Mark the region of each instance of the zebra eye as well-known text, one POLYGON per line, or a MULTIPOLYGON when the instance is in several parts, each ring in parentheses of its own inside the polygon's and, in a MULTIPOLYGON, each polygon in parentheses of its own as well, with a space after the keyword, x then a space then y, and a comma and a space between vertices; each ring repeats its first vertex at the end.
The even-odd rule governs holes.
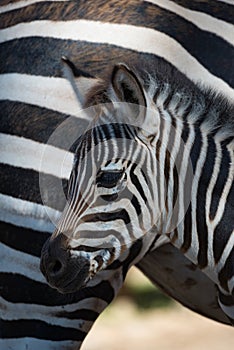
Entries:
POLYGON ((123 173, 122 169, 121 171, 101 171, 97 176, 96 183, 98 187, 112 188, 116 186, 119 181, 122 177, 123 173))

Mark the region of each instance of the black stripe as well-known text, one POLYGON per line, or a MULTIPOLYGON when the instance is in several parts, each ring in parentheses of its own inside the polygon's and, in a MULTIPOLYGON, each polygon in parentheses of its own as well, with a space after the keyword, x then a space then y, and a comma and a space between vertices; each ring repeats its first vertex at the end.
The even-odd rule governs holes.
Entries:
POLYGON ((75 319, 80 319, 90 321, 95 321, 99 315, 99 313, 95 311, 92 310, 81 309, 74 311, 70 312, 64 311, 60 311, 53 314, 55 315, 62 318, 75 319))
POLYGON ((44 108, 22 103, 9 101, 0 101, 0 112, 1 124, 0 129, 2 133, 4 133, 31 139, 38 142, 52 144, 61 149, 68 149, 68 134, 69 136, 69 140, 76 140, 83 131, 87 128, 88 124, 85 120, 78 118, 69 116, 69 120, 67 115, 44 108), (56 130, 56 138, 49 138, 56 130))
MULTIPOLYGON (((1 6, 12 4, 12 0, 1 0, 1 6)), ((14 0, 14 3, 20 2, 22 0, 14 0)))
MULTIPOLYGON (((72 250, 85 252, 95 252, 100 248, 96 247, 98 246, 94 247, 84 245, 80 245, 76 247, 72 247, 72 250)), ((80 233, 81 232, 82 235, 82 231, 80 231, 79 231, 79 235, 80 233)))
POLYGON ((202 143, 201 131, 197 128, 195 128, 195 136, 194 141, 190 154, 191 163, 192 163, 193 170, 195 173, 197 162, 198 160, 200 155, 202 143))
POLYGON ((49 285, 32 280, 22 275, 16 274, 4 273, 0 273, 0 285, 1 283, 0 293, 1 297, 10 302, 19 303, 34 304, 50 306, 63 305, 70 304, 80 299, 76 297, 75 298, 75 294, 68 295, 64 295, 49 287, 49 285))
POLYGON ((174 210, 178 208, 175 208, 176 202, 178 200, 179 188, 179 174, 181 174, 182 163, 184 151, 184 147, 185 147, 183 140, 181 140, 180 145, 180 147, 177 153, 173 169, 173 209, 174 210))
POLYGON ((174 0, 174 2, 180 5, 195 11, 203 12, 208 14, 212 16, 223 20, 228 22, 233 23, 233 6, 228 4, 224 2, 218 3, 218 1, 216 0, 195 1, 185 0, 174 0))
POLYGON ((146 67, 149 72, 151 66, 154 71, 159 61, 165 61, 152 54, 134 52, 133 50, 120 48, 114 45, 87 43, 89 42, 34 37, 36 38, 24 38, 4 43, 0 45, 0 73, 9 73, 14 72, 35 75, 61 77, 63 76, 61 57, 66 55, 81 71, 86 71, 90 74, 100 77, 104 77, 109 69, 119 62, 123 62, 135 67, 146 67), (37 61, 40 56, 40 62, 37 61), (21 58, 19 61, 19 55, 21 58))
POLYGON ((35 231, 31 229, 16 226, 5 222, 0 222, 0 229, 1 233, 0 240, 3 244, 7 245, 12 248, 34 256, 40 257, 42 247, 46 240, 50 237, 50 233, 45 232, 41 232, 35 231))
MULTIPOLYGON (((170 196, 169 195, 169 194, 171 190, 169 187, 170 172, 171 160, 171 154, 175 145, 176 137, 176 133, 177 127, 176 122, 171 113, 169 112, 171 119, 171 123, 168 140, 166 150, 164 168, 164 174, 166 187, 165 190, 166 191, 165 202, 166 209, 168 212, 169 205, 168 200, 170 196)), ((178 184, 178 181, 174 183, 173 184, 173 206, 174 206, 176 198, 177 198, 176 184, 178 184)), ((177 171, 175 166, 172 171, 173 176, 173 180, 178 180, 177 171)))
MULTIPOLYGON (((164 165, 164 169, 165 185, 166 186, 165 191, 167 191, 169 182, 170 172, 170 162, 171 158, 170 154, 171 148, 169 147, 171 147, 170 143, 173 143, 173 139, 170 135, 169 137, 168 144, 165 154, 164 165)), ((166 198, 166 202, 167 200, 169 198, 166 198)))
MULTIPOLYGON (((186 172, 185 179, 183 186, 184 195, 184 199, 183 203, 185 216, 184 218, 184 222, 183 243, 180 249, 184 252, 187 252, 191 245, 192 237, 192 230, 191 197, 191 193, 193 177, 191 173, 190 164, 190 158, 187 165, 182 162, 183 158, 183 155, 187 146, 186 143, 189 137, 190 129, 186 123, 184 124, 182 135, 181 151, 179 151, 176 162, 178 174, 186 172)), ((174 239, 178 239, 178 231, 176 230, 174 237, 174 239)))
MULTIPOLYGON (((73 10, 73 19, 77 18, 77 14, 74 7, 71 2, 66 3, 64 4, 60 2, 51 2, 45 1, 39 3, 33 4, 1 14, 0 17, 0 22, 1 24, 0 29, 5 28, 21 23, 25 23, 38 20, 64 20, 66 16, 66 12, 70 9, 73 10)), ((67 19, 72 19, 72 17, 67 14, 67 19)))
POLYGON ((186 253, 189 248, 191 247, 192 237, 192 227, 191 210, 191 204, 190 204, 187 211, 186 212, 184 219, 184 232, 183 243, 181 247, 181 251, 184 253, 186 253))
MULTIPOLYGON (((144 162, 140 171, 144 178, 146 185, 147 186, 150 193, 151 198, 153 199, 154 197, 154 188, 152 179, 150 179, 148 178, 147 165, 147 157, 144 162)), ((149 159, 150 165, 150 169, 152 174, 156 173, 155 172, 153 163, 154 165, 155 161, 155 155, 154 155, 150 153, 149 155, 150 157, 150 161, 149 159)), ((152 216, 154 212, 154 208, 150 208, 152 207, 148 208, 150 211, 150 212, 152 216)))
POLYGON ((210 138, 208 141, 208 146, 206 154, 206 158, 199 181, 198 185, 197 194, 196 218, 197 224, 197 228, 199 245, 198 256, 198 267, 202 268, 206 267, 208 262, 208 229, 206 221, 206 199, 207 189, 209 185, 212 172, 214 167, 216 154, 215 155, 216 147, 214 141, 210 138))
POLYGON ((190 131, 190 129, 187 123, 185 122, 184 121, 183 128, 181 136, 182 141, 184 145, 184 147, 186 147, 186 143, 189 137, 190 131))
MULTIPOLYGON (((234 275, 234 247, 233 247, 227 259, 226 260, 224 265, 219 274, 219 280, 221 285, 224 290, 228 290, 228 280, 232 278, 234 275)), ((234 289, 230 292, 234 293, 234 289)), ((234 298, 234 295, 233 296, 234 298)))
POLYGON ((145 203, 147 203, 147 199, 145 195, 144 191, 139 181, 137 176, 134 173, 135 170, 137 166, 137 164, 133 164, 131 168, 130 169, 130 176, 132 184, 134 185, 138 193, 139 191, 140 195, 145 203))
POLYGON ((222 303, 223 304, 227 306, 234 306, 234 302, 233 297, 232 295, 226 295, 219 291, 219 299, 222 303))
MULTIPOLYGON (((161 170, 160 159, 159 160, 162 144, 160 139, 159 138, 156 144, 156 177, 157 191, 156 189, 157 193, 155 195, 156 198, 158 198, 158 203, 159 207, 158 210, 162 212, 164 207, 162 202, 161 193, 162 182, 163 182, 161 174, 161 170)), ((163 131, 162 125, 163 125, 162 121, 160 124, 160 128, 159 135, 162 135, 163 131)), ((160 212, 160 216, 162 215, 160 212)))
POLYGON ((81 341, 86 337, 86 333, 74 328, 64 327, 49 324, 43 321, 31 319, 29 320, 19 319, 21 320, 10 320, 12 321, 1 320, 1 338, 18 338, 29 337, 46 340, 60 341, 67 340, 81 341))
POLYGON ((229 152, 224 148, 222 149, 221 160, 220 169, 218 175, 213 191, 211 200, 210 213, 210 219, 214 219, 215 216, 218 209, 219 201, 226 183, 226 179, 228 178, 229 170, 230 172, 230 167, 232 160, 231 160, 229 152))
POLYGON ((142 248, 142 241, 143 240, 139 239, 138 240, 134 242, 129 251, 129 253, 127 257, 124 261, 115 260, 112 264, 107 267, 107 270, 116 270, 120 268, 121 266, 123 269, 122 271, 123 275, 123 279, 125 279, 127 273, 129 268, 132 263, 133 260, 137 258, 137 257, 140 253, 142 248))
POLYGON ((123 220, 126 226, 127 225, 130 223, 130 219, 128 213, 125 209, 123 209, 113 212, 104 212, 96 214, 91 214, 87 215, 82 218, 82 222, 100 222, 98 221, 109 222, 115 220, 123 220))
MULTIPOLYGON (((1 297, 10 302, 42 305, 49 306, 65 305, 74 303, 79 301, 83 299, 95 297, 103 300, 110 303, 114 297, 114 291, 112 287, 108 281, 103 281, 94 287, 90 287, 84 288, 75 293, 69 294, 62 294, 53 289, 48 285, 43 283, 32 280, 22 275, 17 274, 5 273, 0 273, 0 293, 1 297)), ((81 317, 78 314, 79 309, 77 312, 77 317, 81 317)), ((81 309, 81 315, 85 314, 81 309)))
POLYGON ((0 182, 0 193, 31 202, 48 205, 48 206, 57 210, 62 211, 65 205, 64 196, 67 192, 68 180, 62 180, 54 176, 46 174, 41 174, 40 184, 45 184, 44 188, 42 193, 39 186, 39 173, 36 171, 30 169, 26 169, 15 167, 5 164, 0 164, 1 181, 0 182), (64 193, 59 193, 58 188, 62 188, 60 187, 63 186, 64 193), (44 193, 45 186, 46 186, 46 193, 44 193))
POLYGON ((129 269, 129 268, 134 260, 135 259, 138 257, 141 251, 142 247, 142 240, 140 239, 136 241, 135 242, 131 247, 129 251, 128 257, 125 260, 123 266, 123 278, 125 279, 127 273, 129 269))
POLYGON ((171 237, 170 235, 170 239, 172 243, 173 244, 174 244, 178 238, 178 228, 175 228, 174 232, 173 230, 171 237))
POLYGON ((234 229, 233 218, 233 210, 234 188, 234 184, 233 184, 226 201, 225 205, 225 209, 222 217, 221 220, 214 230, 213 239, 213 244, 214 258, 216 263, 218 262, 220 258, 231 234, 234 229))
POLYGON ((142 214, 142 212, 140 204, 136 196, 132 194, 131 202, 136 212, 136 213, 138 216, 142 214))
POLYGON ((103 281, 93 287, 88 287, 81 290, 80 291, 79 293, 82 299, 87 298, 94 298, 92 297, 98 298, 105 301, 109 304, 113 299, 115 296, 115 292, 113 288, 109 282, 107 281, 103 281))

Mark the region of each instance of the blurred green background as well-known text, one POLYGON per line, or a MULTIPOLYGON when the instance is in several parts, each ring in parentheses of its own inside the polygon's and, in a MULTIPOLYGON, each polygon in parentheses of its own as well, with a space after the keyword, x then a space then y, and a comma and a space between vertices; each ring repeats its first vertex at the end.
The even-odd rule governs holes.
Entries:
POLYGON ((162 308, 171 306, 175 302, 167 296, 151 283, 137 268, 133 267, 129 272, 126 279, 125 283, 119 294, 118 298, 126 298, 130 302, 134 303, 135 306, 139 311, 143 311, 155 308, 162 308))

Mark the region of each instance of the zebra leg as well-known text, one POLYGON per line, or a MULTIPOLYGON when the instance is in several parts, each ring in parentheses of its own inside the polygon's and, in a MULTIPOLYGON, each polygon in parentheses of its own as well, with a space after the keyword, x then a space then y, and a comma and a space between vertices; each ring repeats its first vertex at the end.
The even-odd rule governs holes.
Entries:
POLYGON ((229 319, 232 325, 234 326, 234 298, 232 295, 224 293, 224 292, 219 289, 219 293, 218 300, 220 306, 229 319))

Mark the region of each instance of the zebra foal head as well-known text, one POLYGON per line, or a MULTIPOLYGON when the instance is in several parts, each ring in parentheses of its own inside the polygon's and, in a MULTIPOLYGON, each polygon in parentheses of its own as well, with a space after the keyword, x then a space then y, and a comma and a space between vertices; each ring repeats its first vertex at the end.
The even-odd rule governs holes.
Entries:
POLYGON ((78 141, 73 168, 69 182, 68 201, 56 230, 50 239, 46 243, 42 251, 41 269, 50 284, 62 292, 74 292, 84 285, 99 271, 104 269, 114 261, 122 258, 136 241, 140 239, 155 226, 162 230, 160 203, 160 197, 155 189, 157 185, 158 163, 156 159, 156 145, 160 143, 159 137, 160 121, 159 114, 150 94, 150 87, 147 92, 141 81, 133 71, 123 64, 115 66, 108 82, 91 92, 87 98, 86 105, 94 102, 94 106, 88 109, 93 119, 88 129, 78 141))

